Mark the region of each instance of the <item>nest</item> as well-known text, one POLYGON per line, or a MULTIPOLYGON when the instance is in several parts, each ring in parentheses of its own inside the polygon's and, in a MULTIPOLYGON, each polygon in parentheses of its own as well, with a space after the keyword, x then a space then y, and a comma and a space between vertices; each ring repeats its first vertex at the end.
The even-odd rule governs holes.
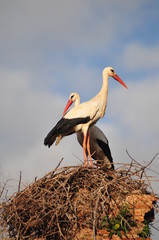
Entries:
POLYGON ((113 214, 114 209, 121 207, 127 196, 134 193, 143 194, 148 194, 147 187, 151 188, 145 172, 145 167, 142 166, 132 161, 131 164, 125 166, 114 171, 106 171, 102 168, 86 168, 82 166, 73 166, 60 168, 58 167, 54 170, 46 175, 15 194, 8 200, 2 203, 1 206, 0 221, 1 225, 8 227, 8 232, 10 237, 18 239, 73 239, 77 233, 81 229, 86 227, 91 229, 95 232, 101 225, 104 216, 113 214))

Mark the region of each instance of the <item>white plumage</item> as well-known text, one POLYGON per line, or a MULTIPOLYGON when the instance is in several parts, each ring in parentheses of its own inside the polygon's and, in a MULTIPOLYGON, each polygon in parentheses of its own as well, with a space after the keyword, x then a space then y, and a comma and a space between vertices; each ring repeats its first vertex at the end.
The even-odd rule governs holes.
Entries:
POLYGON ((57 137, 61 138, 79 131, 83 131, 82 132, 84 136, 83 140, 83 144, 84 164, 86 167, 86 148, 88 153, 90 160, 91 165, 93 166, 89 145, 89 128, 93 125, 101 118, 104 116, 106 108, 108 91, 108 79, 110 75, 112 77, 119 82, 125 87, 127 88, 127 87, 123 81, 121 80, 112 67, 108 67, 103 70, 103 82, 102 87, 100 91, 95 97, 88 101, 78 105, 73 108, 62 118, 60 120, 53 129, 49 132, 44 141, 44 144, 48 146, 49 147, 54 143, 57 137))
MULTIPOLYGON (((109 143, 106 137, 102 131, 95 125, 94 125, 89 129, 90 139, 90 149, 91 155, 93 159, 97 160, 97 163, 105 169, 114 169, 113 160, 109 146, 109 143)), ((71 93, 69 97, 70 104, 74 102, 74 106, 78 106, 80 103, 80 96, 78 93, 74 92, 75 93, 71 93)), ((81 146, 83 145, 83 134, 80 130, 78 133, 77 131, 77 139, 81 146)), ((63 114, 64 116, 68 108, 65 108, 63 114)), ((88 160, 88 156, 87 157, 87 166, 89 166, 88 160)), ((88 152, 87 154, 88 155, 88 152)))

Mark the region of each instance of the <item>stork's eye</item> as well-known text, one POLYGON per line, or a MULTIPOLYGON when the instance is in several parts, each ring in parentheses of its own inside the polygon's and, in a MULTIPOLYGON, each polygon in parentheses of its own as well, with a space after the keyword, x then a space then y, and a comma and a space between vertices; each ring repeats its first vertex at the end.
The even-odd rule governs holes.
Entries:
POLYGON ((111 71, 112 72, 114 73, 114 70, 112 68, 111 71))
POLYGON ((73 94, 71 97, 71 100, 74 96, 73 94))

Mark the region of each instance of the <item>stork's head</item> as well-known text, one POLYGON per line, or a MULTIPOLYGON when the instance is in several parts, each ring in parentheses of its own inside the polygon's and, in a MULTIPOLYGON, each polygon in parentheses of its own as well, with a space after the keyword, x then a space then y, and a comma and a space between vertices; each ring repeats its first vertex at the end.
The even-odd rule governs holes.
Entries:
POLYGON ((116 73, 114 69, 111 67, 106 67, 105 69, 104 67, 103 74, 103 79, 106 78, 108 78, 110 76, 114 78, 116 80, 126 88, 128 88, 126 85, 120 78, 116 73))
POLYGON ((75 106, 76 106, 80 104, 80 95, 78 93, 74 92, 70 94, 69 99, 63 113, 63 117, 69 108, 73 103, 73 101, 75 106))
POLYGON ((72 103, 77 101, 80 102, 80 97, 78 93, 74 92, 70 94, 69 99, 71 102, 72 100, 72 103))

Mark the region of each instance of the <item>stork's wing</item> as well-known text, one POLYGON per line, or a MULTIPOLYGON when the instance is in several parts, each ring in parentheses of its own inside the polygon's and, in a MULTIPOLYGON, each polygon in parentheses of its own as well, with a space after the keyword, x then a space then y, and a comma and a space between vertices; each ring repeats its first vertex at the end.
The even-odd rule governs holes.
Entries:
POLYGON ((53 144, 56 139, 56 137, 60 135, 65 136, 72 134, 75 132, 74 129, 74 127, 80 124, 84 124, 90 121, 90 118, 88 117, 84 117, 86 118, 77 118, 69 119, 61 118, 54 128, 50 131, 44 140, 44 145, 48 146, 49 147, 53 144))

